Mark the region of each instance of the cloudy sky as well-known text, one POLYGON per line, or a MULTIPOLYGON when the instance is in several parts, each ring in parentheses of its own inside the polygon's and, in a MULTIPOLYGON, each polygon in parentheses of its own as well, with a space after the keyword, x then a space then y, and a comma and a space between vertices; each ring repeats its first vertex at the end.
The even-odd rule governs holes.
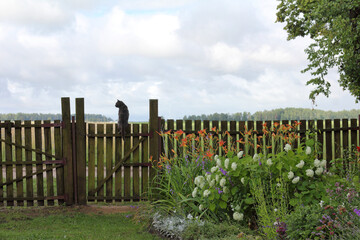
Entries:
POLYGON ((313 106, 308 96, 312 87, 304 85, 311 76, 299 72, 308 65, 304 49, 310 43, 309 39, 286 40, 287 36, 282 24, 275 23, 277 0, 105 0, 13 0, 0 2, 0 113, 28 112, 60 113, 60 97, 70 97, 73 105, 75 97, 85 97, 85 112, 102 114, 116 119, 117 110, 114 106, 116 99, 121 99, 128 105, 130 112, 130 121, 148 120, 148 100, 154 98, 159 99, 159 114, 167 119, 181 118, 185 115, 220 112, 231 113, 247 111, 251 112, 289 107, 298 107, 328 110, 359 109, 352 96, 338 87, 336 71, 331 72, 329 79, 333 83, 330 98, 321 97, 317 98, 317 106, 313 106))

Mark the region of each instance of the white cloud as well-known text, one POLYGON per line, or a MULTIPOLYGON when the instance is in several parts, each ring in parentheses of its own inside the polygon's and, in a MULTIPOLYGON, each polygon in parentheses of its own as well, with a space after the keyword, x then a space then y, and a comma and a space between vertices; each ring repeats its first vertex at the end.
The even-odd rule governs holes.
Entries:
MULTIPOLYGON (((0 84, 7 87, 0 88, 0 112, 60 112, 60 97, 84 97, 86 112, 103 114, 116 118, 115 102, 118 97, 129 105, 131 120, 146 120, 148 116, 148 98, 159 98, 159 113, 167 118, 180 118, 185 115, 220 112, 251 112, 279 107, 312 107, 308 95, 312 87, 304 84, 311 76, 299 73, 307 64, 304 48, 311 42, 306 38, 288 42, 281 24, 275 24, 276 2, 259 0, 250 1, 216 0, 203 1, 189 0, 154 0, 111 0, 107 1, 93 0, 13 0, 0 2, 0 84)), ((357 107, 348 93, 341 90, 336 81, 337 73, 328 75, 333 84, 331 99, 319 98, 318 108, 334 110, 357 107)))
POLYGON ((154 57, 167 57, 175 55, 180 52, 180 43, 175 32, 179 27, 179 22, 176 16, 161 14, 157 14, 148 16, 128 15, 117 7, 115 7, 109 14, 105 16, 105 22, 104 27, 98 34, 100 49, 102 53, 113 56, 120 55, 140 55, 154 57))
POLYGON ((241 51, 238 48, 229 46, 224 43, 220 42, 210 47, 209 52, 209 57, 211 62, 211 66, 215 68, 215 69, 219 69, 224 71, 227 72, 232 72, 237 71, 242 64, 243 58, 241 51))
POLYGON ((0 23, 4 23, 17 24, 21 27, 29 26, 33 26, 49 30, 51 28, 58 27, 68 21, 68 14, 62 10, 58 3, 53 1, 37 0, 12 0, 10 1, 0 1, 0 23))

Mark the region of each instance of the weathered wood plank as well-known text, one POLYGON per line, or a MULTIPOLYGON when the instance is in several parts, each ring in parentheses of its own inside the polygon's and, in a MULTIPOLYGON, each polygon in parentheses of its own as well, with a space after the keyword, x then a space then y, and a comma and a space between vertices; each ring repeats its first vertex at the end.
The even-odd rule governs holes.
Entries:
MULTIPOLYGON (((106 181, 106 196, 110 196, 109 197, 113 195, 113 178, 111 172, 113 165, 113 137, 106 137, 106 176, 108 176, 111 174, 110 178, 106 181)), ((106 124, 106 133, 108 134, 112 134, 113 132, 113 124, 106 124)), ((111 202, 111 200, 106 201, 109 202, 111 202)))
MULTIPOLYGON (((15 121, 15 143, 19 145, 22 145, 22 136, 21 121, 17 120, 19 121, 15 121)), ((24 197, 23 191, 23 185, 24 181, 18 181, 16 184, 16 190, 17 192, 16 197, 20 197, 20 198, 24 197)), ((16 162, 22 162, 23 160, 22 150, 19 146, 15 148, 16 162)), ((21 165, 16 165, 16 178, 21 178, 23 175, 23 166, 21 165)), ((22 200, 18 200, 17 203, 18 206, 24 206, 24 201, 22 200)), ((1 150, 0 151, 0 157, 1 155, 1 150)), ((0 147, 1 149, 1 144, 0 143, 0 147)))
MULTIPOLYGON (((251 140, 249 135, 247 135, 246 142, 246 153, 250 155, 251 156, 253 156, 255 154, 255 150, 254 146, 250 146, 250 144, 254 145, 254 142, 251 140)), ((246 131, 250 131, 254 130, 254 121, 247 121, 247 126, 246 131)))
MULTIPOLYGON (((336 159, 341 157, 341 143, 340 130, 336 130, 334 132, 334 155, 335 153, 334 158, 336 159)), ((336 128, 340 128, 340 119, 334 119, 334 126, 332 126, 336 129, 336 128)))
POLYGON ((316 121, 317 131, 317 136, 316 149, 319 149, 319 152, 317 153, 318 157, 318 159, 322 159, 324 155, 324 146, 325 148, 324 139, 324 130, 323 132, 324 126, 324 121, 322 120, 318 120, 316 121), (319 142, 320 146, 318 144, 319 142))
POLYGON ((63 157, 66 158, 66 164, 64 168, 64 184, 66 199, 66 205, 70 205, 74 204, 74 176, 73 161, 72 130, 72 126, 70 118, 71 118, 70 109, 70 98, 66 97, 62 98, 61 97, 62 113, 62 120, 64 124, 64 128, 62 130, 63 153, 63 157))
MULTIPOLYGON (((150 167, 143 167, 142 165, 141 170, 142 171, 141 178, 141 198, 143 199, 147 199, 148 197, 149 177, 149 173, 150 167)), ((148 163, 149 161, 149 137, 146 138, 148 139, 141 143, 140 147, 142 150, 141 155, 142 153, 141 161, 142 159, 142 163, 148 163)), ((148 124, 141 124, 141 133, 149 133, 148 124)))
MULTIPOLYGON (((122 193, 122 186, 123 182, 122 177, 122 167, 120 167, 118 171, 115 172, 115 198, 119 200, 115 200, 117 201, 121 201, 122 193)), ((121 161, 122 155, 122 148, 123 150, 122 143, 122 139, 120 136, 115 138, 115 165, 116 165, 121 161)), ((118 126, 116 123, 115 129, 116 133, 119 131, 118 126)))
MULTIPOLYGON (((12 162, 13 160, 13 152, 12 147, 10 144, 6 144, 5 142, 5 158, 7 162, 12 162)), ((13 166, 8 166, 10 165, 6 166, 6 182, 11 182, 13 179, 13 166)), ((10 184, 6 184, 6 189, 7 194, 6 194, 9 199, 11 199, 15 196, 13 196, 13 192, 14 188, 13 187, 13 183, 8 183, 10 184)), ((7 127, 6 129, 5 127, 5 141, 8 142, 12 142, 12 136, 11 127, 7 127)), ((7 202, 7 206, 14 206, 14 201, 12 200, 8 200, 7 202)), ((5 121, 5 123, 10 123, 10 121, 5 121)))
MULTIPOLYGON (((131 167, 129 166, 124 166, 124 195, 125 199, 131 199, 131 181, 132 183, 131 174, 131 167)), ((124 139, 124 153, 123 157, 130 151, 131 147, 131 137, 127 136, 124 139)), ((131 132, 131 126, 129 123, 128 130, 125 132, 131 132)), ((126 162, 132 162, 132 160, 130 156, 129 157, 130 159, 126 162)), ((154 132, 155 135, 158 135, 156 134, 158 133, 154 132)))
MULTIPOLYGON (((4 201, 1 199, 4 197, 3 184, 2 186, 3 182, 3 165, 1 165, 0 168, 0 186, 1 184, 0 189, 0 207, 3 206, 4 206, 4 201)), ((6 161, 6 159, 3 159, 3 143, 4 142, 0 141, 0 162, 6 161)), ((0 139, 2 139, 2 130, 0 127, 0 139)), ((2 124, 2 121, 0 121, 0 124, 2 124)))
MULTIPOLYGON (((325 141, 326 149, 325 154, 327 162, 329 163, 333 158, 332 151, 333 153, 332 140, 332 132, 326 132, 325 135, 325 141)), ((329 129, 333 126, 331 126, 331 121, 330 119, 326 119, 325 122, 325 128, 329 129)))
MULTIPOLYGON (((133 195, 132 195, 134 199, 139 199, 140 197, 140 167, 138 166, 134 166, 132 167, 133 173, 133 195)), ((133 163, 139 163, 140 161, 140 150, 138 147, 133 153, 133 163)), ((140 128, 139 124, 133 124, 133 133, 140 133, 140 128)), ((132 146, 136 146, 139 142, 139 137, 133 137, 133 142, 132 146)))
POLYGON ((86 131, 85 117, 84 108, 84 98, 76 98, 76 131, 75 129, 76 135, 76 162, 77 180, 78 204, 85 205, 87 201, 86 184, 86 135, 85 137, 86 131))
MULTIPOLYGON (((24 122, 25 126, 25 147, 30 148, 32 148, 32 140, 31 125, 31 121, 26 121, 24 122)), ((33 178, 32 176, 26 178, 26 197, 30 198, 31 199, 33 196, 33 178)), ((25 154, 27 162, 28 161, 32 161, 32 152, 29 150, 25 150, 25 154)), ((26 175, 30 176, 32 173, 32 167, 31 165, 27 165, 26 168, 26 175)), ((34 205, 34 201, 33 200, 27 200, 27 206, 32 206, 34 205)))
MULTIPOLYGON (((89 197, 93 197, 96 196, 92 192, 95 188, 95 143, 95 138, 88 138, 88 195, 89 197)), ((91 134, 95 134, 95 124, 91 123, 89 124, 88 125, 88 133, 91 134)))
MULTIPOLYGON (((54 139, 55 155, 57 156, 56 160, 62 159, 63 157, 62 143, 61 128, 54 128, 54 139)), ((62 197, 65 193, 64 180, 64 167, 62 166, 57 168, 56 169, 56 183, 57 195, 62 197)), ((58 199, 58 204, 60 205, 64 203, 64 199, 58 199)), ((58 120, 55 120, 54 123, 58 124, 62 121, 58 120)))
MULTIPOLYGON (((53 176, 53 172, 51 168, 51 165, 46 165, 46 170, 47 168, 46 174, 47 192, 46 196, 54 196, 54 191, 53 176)), ((51 132, 51 128, 49 127, 45 127, 44 130, 44 138, 45 152, 49 153, 50 154, 52 153, 52 149, 51 132)), ((48 206, 52 206, 54 205, 54 201, 55 200, 51 199, 47 201, 48 206)), ((47 156, 46 155, 46 160, 49 161, 53 160, 51 157, 47 156)), ((44 121, 44 124, 50 124, 50 121, 44 121)))
MULTIPOLYGON (((97 137, 97 186, 100 186, 100 183, 103 181, 104 177, 104 138, 102 137, 97 137)), ((104 124, 97 124, 97 133, 100 134, 104 134, 104 124)), ((103 197, 104 195, 104 188, 102 185, 100 189, 97 193, 98 198, 99 197, 103 197)))
MULTIPOLYGON (((40 198, 44 197, 44 188, 43 173, 37 173, 36 176, 37 196, 41 197, 40 198)), ((42 131, 41 127, 35 127, 35 148, 38 149, 42 150, 42 131)), ((43 165, 41 164, 36 164, 36 171, 40 171, 43 169, 43 165)), ((42 156, 40 153, 36 153, 36 161, 40 161, 42 160, 42 156)), ((40 206, 44 206, 44 200, 38 200, 38 205, 40 206)), ((34 124, 40 125, 41 123, 42 122, 38 120, 34 122, 36 123, 34 124)))

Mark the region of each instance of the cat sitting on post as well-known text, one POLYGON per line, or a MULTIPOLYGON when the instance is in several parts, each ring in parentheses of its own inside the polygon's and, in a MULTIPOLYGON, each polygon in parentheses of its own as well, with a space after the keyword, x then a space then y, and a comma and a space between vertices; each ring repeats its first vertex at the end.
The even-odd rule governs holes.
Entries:
POLYGON ((119 108, 118 117, 118 133, 122 133, 121 134, 124 141, 125 133, 126 129, 128 125, 129 113, 128 108, 125 104, 125 103, 119 100, 116 101, 115 107, 119 108))

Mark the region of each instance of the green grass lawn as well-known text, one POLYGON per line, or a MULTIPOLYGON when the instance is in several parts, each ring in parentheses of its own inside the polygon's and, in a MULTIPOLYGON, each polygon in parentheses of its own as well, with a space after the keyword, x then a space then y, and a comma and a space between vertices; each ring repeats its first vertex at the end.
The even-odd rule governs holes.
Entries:
POLYGON ((36 208, 18 208, 14 209, 6 208, 0 210, 0 239, 19 239, 23 240, 28 239, 80 239, 120 239, 124 240, 149 239, 161 239, 142 230, 140 226, 135 224, 128 216, 134 213, 129 212, 109 214, 104 214, 100 212, 85 212, 79 208, 65 207, 38 207, 36 208))

